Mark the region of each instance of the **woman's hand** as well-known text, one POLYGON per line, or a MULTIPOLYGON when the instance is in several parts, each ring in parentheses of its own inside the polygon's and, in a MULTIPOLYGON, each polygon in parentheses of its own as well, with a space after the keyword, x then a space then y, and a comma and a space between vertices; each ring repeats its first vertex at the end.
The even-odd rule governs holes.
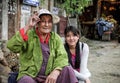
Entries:
POLYGON ((91 83, 89 78, 85 80, 85 83, 91 83))
POLYGON ((56 70, 58 69, 54 70, 53 70, 47 78, 45 82, 46 83, 56 83, 58 77, 60 73, 60 70, 56 70))
POLYGON ((34 27, 35 25, 36 27, 36 24, 40 21, 40 17, 39 19, 38 14, 34 14, 29 18, 28 23, 24 28, 25 32, 25 33, 30 29, 34 27))
POLYGON ((37 14, 33 14, 33 16, 31 16, 28 22, 28 24, 30 27, 34 27, 40 20, 40 19, 37 14))

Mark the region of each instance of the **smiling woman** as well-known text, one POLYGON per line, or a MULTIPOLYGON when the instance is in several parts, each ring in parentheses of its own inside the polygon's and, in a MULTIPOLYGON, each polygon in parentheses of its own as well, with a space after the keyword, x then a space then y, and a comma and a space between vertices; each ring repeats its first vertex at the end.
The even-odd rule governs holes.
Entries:
POLYGON ((28 24, 18 32, 8 41, 7 46, 11 51, 15 52, 20 53, 20 66, 17 79, 18 79, 18 83, 74 83, 78 82, 76 77, 75 76, 72 68, 68 63, 68 59, 67 54, 64 48, 64 46, 60 37, 57 33, 53 32, 52 33, 52 29, 53 23, 55 23, 59 22, 59 18, 58 16, 54 17, 55 15, 52 14, 52 13, 45 9, 41 9, 38 14, 34 14, 34 15, 30 17, 28 24))
POLYGON ((70 65, 74 68, 74 72, 76 76, 77 80, 78 78, 79 83, 90 83, 90 79, 88 78, 92 75, 91 74, 88 69, 87 67, 87 63, 89 54, 89 48, 87 44, 85 43, 79 42, 80 36, 79 30, 73 26, 69 26, 67 27, 66 27, 64 32, 65 38, 65 44, 64 46, 68 54, 69 62, 70 65))
POLYGON ((48 32, 49 33, 50 33, 52 29, 52 23, 53 25, 52 17, 53 16, 49 15, 45 14, 47 15, 40 15, 40 21, 38 23, 38 27, 41 27, 37 29, 39 30, 38 31, 41 36, 44 37, 45 40, 46 37, 48 32), (45 36, 45 34, 46 34, 46 35, 45 36), (44 36, 42 36, 42 35, 43 35, 44 36))

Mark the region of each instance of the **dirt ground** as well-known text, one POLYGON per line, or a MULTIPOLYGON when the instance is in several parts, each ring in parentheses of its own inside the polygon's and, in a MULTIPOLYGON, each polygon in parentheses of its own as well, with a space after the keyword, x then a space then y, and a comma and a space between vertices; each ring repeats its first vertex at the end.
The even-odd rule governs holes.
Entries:
MULTIPOLYGON (((82 41, 87 43, 89 46, 90 50, 90 54, 88 60, 88 68, 90 71, 92 75, 90 78, 91 82, 92 83, 120 83, 120 43, 119 43, 116 41, 104 41, 90 40, 83 37, 81 40, 82 43, 82 41)), ((7 83, 7 81, 8 80, 4 79, 6 81, 1 83, 7 83)))
POLYGON ((119 43, 116 41, 101 41, 91 40, 87 40, 87 42, 90 48, 90 53, 88 61, 88 67, 92 75, 90 79, 91 79, 91 83, 120 83, 120 43, 119 43))

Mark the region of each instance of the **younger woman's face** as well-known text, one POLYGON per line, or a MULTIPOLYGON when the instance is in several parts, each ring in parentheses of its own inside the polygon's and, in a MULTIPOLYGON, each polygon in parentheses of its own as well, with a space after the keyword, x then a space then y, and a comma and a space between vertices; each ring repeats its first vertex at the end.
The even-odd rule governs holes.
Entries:
POLYGON ((69 46, 74 46, 75 47, 79 39, 79 35, 74 35, 73 32, 69 31, 71 32, 68 32, 65 38, 65 39, 69 46))

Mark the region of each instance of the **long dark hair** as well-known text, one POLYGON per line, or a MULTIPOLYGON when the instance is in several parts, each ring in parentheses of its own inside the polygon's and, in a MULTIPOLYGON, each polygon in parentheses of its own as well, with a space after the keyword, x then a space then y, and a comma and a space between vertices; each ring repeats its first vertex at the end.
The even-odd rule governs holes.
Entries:
MULTIPOLYGON (((78 41, 75 48, 76 52, 75 63, 75 67, 73 67, 73 65, 71 59, 71 53, 68 45, 66 41, 65 44, 64 46, 68 54, 69 63, 71 64, 73 68, 77 69, 78 68, 80 67, 81 59, 80 54, 80 50, 79 39, 78 41)), ((75 36, 80 35, 79 30, 73 26, 69 26, 65 28, 64 33, 65 38, 68 32, 72 32, 74 35, 75 36)))

